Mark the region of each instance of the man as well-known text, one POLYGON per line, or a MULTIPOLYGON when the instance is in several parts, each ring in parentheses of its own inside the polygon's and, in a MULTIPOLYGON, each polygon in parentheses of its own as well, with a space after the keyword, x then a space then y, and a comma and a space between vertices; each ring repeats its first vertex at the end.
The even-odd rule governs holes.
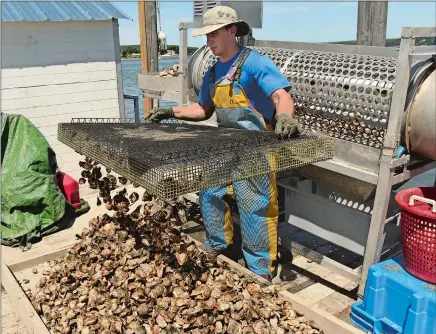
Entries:
MULTIPOLYGON (((152 111, 148 117, 148 121, 158 121, 169 118, 194 121, 208 120, 215 111, 219 127, 242 128, 253 130, 270 130, 275 123, 274 130, 279 138, 286 138, 296 135, 299 131, 297 122, 292 118, 294 111, 294 105, 289 93, 290 85, 285 77, 270 59, 248 48, 240 46, 235 38, 249 34, 250 26, 245 22, 237 19, 236 11, 227 6, 217 6, 204 13, 203 20, 203 28, 192 31, 193 36, 207 35, 207 45, 218 59, 217 63, 204 75, 198 102, 186 107, 161 108, 152 111)), ((264 278, 271 280, 275 275, 277 263, 278 206, 275 174, 268 175, 233 183, 226 187, 217 187, 200 192, 200 202, 207 238, 203 248, 209 253, 216 256, 228 247, 233 241, 233 228, 229 204, 230 195, 235 195, 241 220, 242 249, 248 268, 264 278)))

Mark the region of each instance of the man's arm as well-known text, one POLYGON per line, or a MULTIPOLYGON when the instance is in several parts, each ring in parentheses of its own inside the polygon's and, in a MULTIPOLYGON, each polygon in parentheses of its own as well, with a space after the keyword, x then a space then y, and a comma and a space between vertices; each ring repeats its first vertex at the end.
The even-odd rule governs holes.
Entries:
POLYGON ((274 103, 276 107, 276 111, 275 120, 276 120, 275 131, 276 135, 280 138, 287 138, 292 137, 298 135, 300 131, 298 123, 293 119, 294 109, 294 104, 289 94, 283 89, 278 89, 272 93, 270 98, 274 103))
POLYGON ((163 119, 171 118, 175 117, 177 119, 189 121, 201 121, 209 119, 212 115, 214 111, 214 105, 210 94, 208 85, 209 81, 210 69, 204 74, 202 85, 200 91, 199 97, 197 103, 187 106, 181 106, 166 108, 159 108, 153 111, 148 117, 149 121, 159 121, 163 119))
POLYGON ((249 69, 257 84, 264 93, 275 105, 277 115, 285 113, 292 117, 294 110, 294 105, 290 95, 288 93, 290 90, 291 86, 287 79, 269 57, 256 54, 253 60, 250 64, 249 69))
POLYGON ((272 93, 270 97, 276 107, 276 113, 278 117, 281 114, 286 114, 291 117, 293 117, 294 113, 294 104, 292 99, 290 95, 286 91, 285 89, 281 88, 272 93))
POLYGON ((214 111, 214 105, 209 91, 209 87, 210 69, 205 73, 203 78, 202 83, 200 90, 198 99, 198 103, 193 104, 189 106, 183 107, 173 107, 174 116, 178 119, 185 120, 197 121, 201 121, 209 119, 212 115, 214 111))
POLYGON ((272 60, 265 56, 259 56, 254 67, 251 70, 258 85, 274 104, 276 109, 275 122, 275 133, 280 138, 288 138, 299 134, 299 127, 297 121, 293 119, 294 111, 294 104, 291 97, 288 93, 291 87, 286 78, 272 61, 272 60))
POLYGON ((196 103, 191 105, 182 107, 173 107, 174 117, 181 120, 192 121, 201 121, 209 119, 212 115, 214 111, 214 107, 204 107, 198 103, 196 103))

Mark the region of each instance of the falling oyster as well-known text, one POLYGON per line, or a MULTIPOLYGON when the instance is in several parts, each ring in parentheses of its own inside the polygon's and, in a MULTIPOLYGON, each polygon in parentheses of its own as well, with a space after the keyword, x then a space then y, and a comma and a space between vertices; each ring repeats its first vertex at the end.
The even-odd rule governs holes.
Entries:
POLYGON ((122 185, 126 185, 128 181, 127 178, 123 177, 119 177, 118 179, 119 181, 122 185))
POLYGON ((142 201, 147 202, 152 201, 153 198, 152 195, 151 195, 146 191, 145 191, 142 198, 142 201))
POLYGON ((139 195, 135 192, 132 192, 132 193, 129 197, 131 204, 133 204, 139 199, 139 195))

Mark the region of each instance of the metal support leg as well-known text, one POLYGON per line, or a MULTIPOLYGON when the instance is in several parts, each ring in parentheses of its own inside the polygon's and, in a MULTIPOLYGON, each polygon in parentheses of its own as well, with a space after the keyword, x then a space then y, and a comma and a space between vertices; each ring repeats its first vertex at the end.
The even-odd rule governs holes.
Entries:
POLYGON ((180 73, 179 77, 180 83, 180 88, 179 95, 180 93, 179 102, 179 106, 183 106, 187 104, 188 89, 187 80, 188 63, 187 62, 187 38, 188 40, 187 32, 187 28, 182 22, 179 26, 179 63, 180 61, 179 68, 180 73))
POLYGON ((391 158, 388 156, 383 156, 382 158, 376 193, 375 196, 374 205, 367 242, 365 250, 364 259, 358 293, 359 298, 363 297, 369 267, 373 264, 379 262, 384 241, 384 229, 392 186, 394 172, 390 167, 391 158))
POLYGON ((134 106, 134 113, 135 123, 139 123, 140 122, 139 107, 139 100, 138 96, 131 95, 125 94, 123 95, 124 99, 129 99, 133 100, 134 106))
POLYGON ((394 168, 397 164, 392 161, 397 148, 399 144, 400 136, 401 122, 404 114, 405 102, 410 75, 411 59, 411 50, 413 49, 415 42, 413 35, 413 29, 406 27, 402 29, 402 35, 396 71, 396 85, 393 96, 387 131, 384 141, 384 147, 382 151, 381 160, 373 211, 371 219, 370 228, 366 245, 360 283, 358 291, 359 298, 363 297, 368 274, 369 267, 374 263, 379 262, 384 239, 384 228, 393 180, 394 172, 394 168))

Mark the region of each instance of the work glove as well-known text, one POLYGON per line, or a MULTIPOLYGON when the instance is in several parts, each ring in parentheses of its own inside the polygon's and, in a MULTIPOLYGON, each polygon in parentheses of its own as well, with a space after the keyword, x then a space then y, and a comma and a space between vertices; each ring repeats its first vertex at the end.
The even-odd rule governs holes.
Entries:
POLYGON ((146 123, 153 123, 151 122, 157 123, 165 119, 174 118, 174 115, 173 108, 169 107, 171 108, 156 108, 151 111, 144 119, 146 123))
POLYGON ((285 139, 295 137, 300 133, 298 122, 290 116, 286 114, 279 114, 276 119, 275 132, 278 138, 281 139, 285 139))

